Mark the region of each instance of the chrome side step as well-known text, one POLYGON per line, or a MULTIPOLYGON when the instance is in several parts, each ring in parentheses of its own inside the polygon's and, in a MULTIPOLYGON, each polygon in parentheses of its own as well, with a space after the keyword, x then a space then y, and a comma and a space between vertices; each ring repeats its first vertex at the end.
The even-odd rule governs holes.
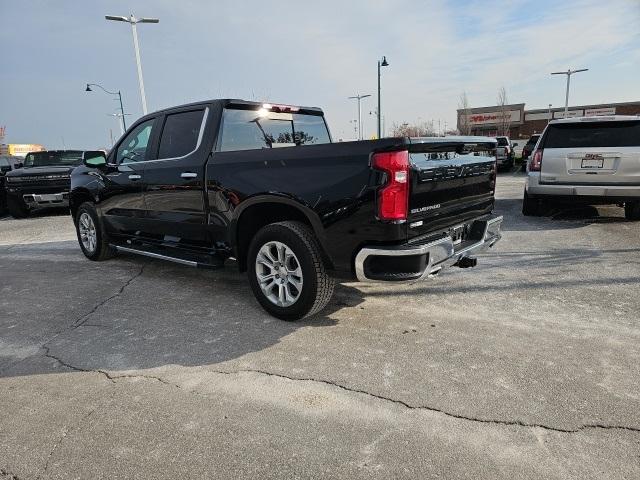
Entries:
POLYGON ((109 245, 119 251, 136 254, 153 258, 158 259, 169 261, 181 264, 194 267, 198 267, 198 262, 165 255, 161 254, 133 248, 125 247, 118 245, 111 244, 109 245))

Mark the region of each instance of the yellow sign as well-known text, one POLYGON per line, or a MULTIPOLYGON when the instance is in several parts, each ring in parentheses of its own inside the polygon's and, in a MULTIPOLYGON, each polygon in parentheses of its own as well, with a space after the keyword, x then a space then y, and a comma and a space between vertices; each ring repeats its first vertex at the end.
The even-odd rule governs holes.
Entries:
POLYGON ((30 152, 43 151, 45 150, 44 146, 37 144, 4 144, 0 146, 0 154, 7 155, 23 157, 27 155, 30 152))

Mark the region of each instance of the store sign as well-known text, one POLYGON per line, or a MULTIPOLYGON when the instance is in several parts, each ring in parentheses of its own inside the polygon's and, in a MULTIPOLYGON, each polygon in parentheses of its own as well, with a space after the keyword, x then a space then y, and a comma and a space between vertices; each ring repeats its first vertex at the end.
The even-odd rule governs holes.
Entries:
POLYGON ((521 110, 507 110, 509 111, 501 112, 471 113, 467 115, 467 120, 469 125, 498 125, 506 121, 511 123, 520 122, 521 120, 521 110))
POLYGON ((587 116, 598 116, 615 115, 616 111, 616 107, 606 107, 608 108, 587 109, 584 111, 584 115, 587 116))
POLYGON ((580 117, 584 116, 584 110, 569 110, 565 116, 565 111, 561 111, 555 112, 553 114, 554 119, 571 118, 580 117))

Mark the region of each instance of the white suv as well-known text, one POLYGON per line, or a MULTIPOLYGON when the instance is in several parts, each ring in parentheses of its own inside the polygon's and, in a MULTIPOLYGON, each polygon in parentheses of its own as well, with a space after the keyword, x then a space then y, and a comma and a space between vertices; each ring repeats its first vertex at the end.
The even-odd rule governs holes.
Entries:
POLYGON ((524 195, 522 211, 524 215, 540 215, 545 201, 556 200, 595 204, 624 204, 626 219, 640 220, 640 116, 586 117, 556 120, 550 122, 537 142, 527 167, 528 172, 524 195))

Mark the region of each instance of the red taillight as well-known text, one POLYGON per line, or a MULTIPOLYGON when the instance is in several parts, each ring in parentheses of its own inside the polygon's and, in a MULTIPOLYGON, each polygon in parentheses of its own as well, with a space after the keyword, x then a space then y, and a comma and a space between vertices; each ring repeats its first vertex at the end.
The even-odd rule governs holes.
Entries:
POLYGON ((531 161, 529 165, 529 171, 539 171, 541 170, 541 166, 543 155, 543 150, 541 149, 537 149, 539 150, 536 150, 531 161))
POLYGON ((408 206, 409 186, 408 182, 409 172, 409 159, 408 150, 395 152, 387 152, 374 154, 372 164, 373 168, 384 171, 387 175, 387 179, 385 185, 379 190, 378 197, 378 215, 380 219, 387 220, 407 220, 408 206))

